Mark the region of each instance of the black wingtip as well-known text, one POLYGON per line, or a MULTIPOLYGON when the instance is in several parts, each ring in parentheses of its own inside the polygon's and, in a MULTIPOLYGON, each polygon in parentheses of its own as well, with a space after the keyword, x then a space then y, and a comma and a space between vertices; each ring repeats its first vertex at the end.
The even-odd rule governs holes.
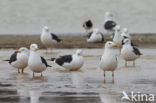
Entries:
POLYGON ((47 67, 51 67, 53 66, 47 65, 47 67))
POLYGON ((62 39, 58 39, 57 42, 62 42, 62 39))

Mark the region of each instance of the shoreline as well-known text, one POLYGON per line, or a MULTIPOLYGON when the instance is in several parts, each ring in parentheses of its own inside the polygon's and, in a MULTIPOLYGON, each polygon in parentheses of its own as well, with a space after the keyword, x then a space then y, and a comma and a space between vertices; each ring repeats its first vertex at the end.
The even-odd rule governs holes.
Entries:
MULTIPOLYGON (((40 35, 0 35, 0 49, 14 48, 25 47, 29 48, 29 45, 33 43, 37 43, 41 49, 43 49, 45 48, 40 41, 40 35)), ((68 35, 59 35, 59 37, 63 40, 62 43, 59 43, 52 46, 55 48, 86 48, 99 48, 104 47, 104 43, 109 40, 111 40, 110 35, 104 35, 105 39, 105 42, 103 43, 87 43, 86 41, 87 37, 82 35, 72 35, 74 36, 68 35)), ((131 36, 133 41, 137 46, 142 47, 153 47, 156 42, 156 35, 154 34, 150 34, 150 33, 148 34, 132 34, 131 36)))

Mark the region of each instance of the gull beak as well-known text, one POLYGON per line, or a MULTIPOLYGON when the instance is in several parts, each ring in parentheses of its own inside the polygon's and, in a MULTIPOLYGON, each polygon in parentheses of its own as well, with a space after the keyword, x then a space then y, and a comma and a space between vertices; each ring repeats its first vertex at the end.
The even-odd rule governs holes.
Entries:
POLYGON ((50 30, 46 29, 46 33, 47 32, 50 30))
POLYGON ((36 48, 35 51, 38 51, 39 49, 40 48, 36 48))
POLYGON ((19 51, 15 51, 15 53, 22 53, 19 51))
POLYGON ((118 48, 116 47, 120 47, 116 44, 115 44, 111 46, 118 48))
POLYGON ((120 30, 121 29, 117 29, 118 33, 120 30))

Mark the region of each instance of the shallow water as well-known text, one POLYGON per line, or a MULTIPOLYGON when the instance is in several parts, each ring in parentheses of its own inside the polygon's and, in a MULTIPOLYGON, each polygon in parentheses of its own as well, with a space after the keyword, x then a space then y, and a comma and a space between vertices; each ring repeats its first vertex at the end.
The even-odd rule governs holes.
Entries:
MULTIPOLYGON (((50 68, 47 68, 47 70, 43 72, 44 78, 37 77, 32 79, 32 72, 27 67, 25 70, 25 74, 16 74, 17 70, 10 66, 7 62, 3 61, 9 57, 13 50, 0 50, 0 59, 1 57, 0 64, 0 103, 53 103, 51 102, 58 103, 81 103, 79 102, 86 103, 122 103, 121 99, 122 91, 126 91, 128 93, 132 92, 130 91, 145 93, 152 93, 156 95, 156 78, 155 74, 156 74, 155 64, 156 56, 155 51, 156 53, 156 48, 144 48, 140 51, 144 54, 136 62, 136 67, 131 67, 132 63, 127 64, 130 66, 124 68, 124 62, 119 56, 118 59, 119 63, 118 68, 115 72, 115 80, 116 81, 112 82, 111 73, 108 72, 106 75, 106 82, 104 83, 103 71, 98 68, 98 64, 100 60, 100 56, 103 54, 103 49, 83 49, 85 60, 84 65, 80 71, 70 72, 64 71, 64 69, 48 60, 48 63, 54 67, 50 68)), ((47 59, 61 55, 74 53, 76 49, 59 49, 55 50, 54 49, 52 54, 45 55, 43 50, 40 51, 40 54, 44 56, 47 59)), ((40 76, 37 73, 36 76, 40 76)))

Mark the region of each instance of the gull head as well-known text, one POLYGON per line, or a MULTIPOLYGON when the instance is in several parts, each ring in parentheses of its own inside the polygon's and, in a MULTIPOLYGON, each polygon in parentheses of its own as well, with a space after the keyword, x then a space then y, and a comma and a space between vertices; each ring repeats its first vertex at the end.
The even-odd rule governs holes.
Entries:
POLYGON ((38 51, 39 49, 37 44, 31 44, 30 46, 30 50, 33 51, 38 51))
POLYGON ((99 29, 97 28, 96 27, 93 31, 94 33, 99 34, 99 29))
POLYGON ((76 52, 76 55, 81 56, 82 56, 82 50, 78 49, 76 52))
POLYGON ((123 32, 127 34, 128 33, 128 29, 127 28, 123 28, 123 32))
POLYGON ((122 45, 127 45, 131 44, 131 40, 127 38, 123 40, 122 45))
POLYGON ((29 51, 26 47, 22 47, 18 50, 22 53, 29 53, 29 51))
POLYGON ((110 18, 114 16, 109 12, 106 12, 105 14, 106 18, 110 18))
POLYGON ((118 45, 111 41, 107 41, 105 45, 105 48, 115 48, 113 47, 117 48, 118 46, 118 45))
POLYGON ((44 26, 42 30, 46 32, 50 31, 49 30, 48 26, 44 26))
POLYGON ((116 25, 114 29, 116 30, 114 31, 120 32, 120 26, 118 25, 116 25))

